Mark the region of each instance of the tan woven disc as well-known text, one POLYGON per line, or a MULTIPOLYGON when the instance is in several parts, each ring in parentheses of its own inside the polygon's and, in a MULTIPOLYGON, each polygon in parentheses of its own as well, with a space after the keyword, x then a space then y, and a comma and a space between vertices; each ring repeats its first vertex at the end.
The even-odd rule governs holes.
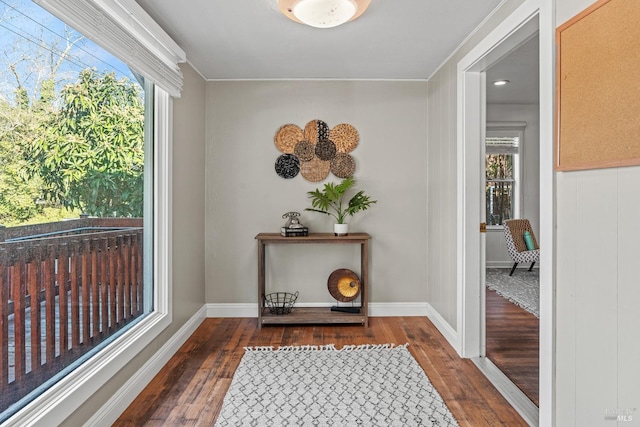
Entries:
POLYGON ((359 134, 355 127, 349 124, 339 124, 330 130, 329 139, 335 143, 337 151, 343 153, 348 153, 354 150, 357 146, 359 142, 359 134))
POLYGON ((293 154, 296 144, 304 139, 304 134, 301 128, 293 124, 287 124, 280 127, 276 133, 274 137, 274 142, 277 148, 282 152, 288 154, 293 154))
POLYGON ((312 143, 317 143, 321 141, 325 141, 329 139, 329 130, 328 126, 324 121, 320 120, 313 120, 308 122, 305 126, 304 131, 304 139, 312 143))
POLYGON ((336 153, 335 157, 331 161, 331 171, 336 177, 341 178, 346 178, 354 175, 355 171, 355 161, 351 155, 344 153, 336 153))
POLYGON ((301 162, 300 167, 300 173, 307 181, 312 182, 319 182, 327 178, 328 174, 329 176, 331 161, 323 161, 316 157, 315 157, 310 161, 305 161, 301 162))
POLYGON ((315 155, 315 144, 308 141, 301 141, 296 144, 294 150, 294 154, 302 161, 309 161, 313 159, 315 155))

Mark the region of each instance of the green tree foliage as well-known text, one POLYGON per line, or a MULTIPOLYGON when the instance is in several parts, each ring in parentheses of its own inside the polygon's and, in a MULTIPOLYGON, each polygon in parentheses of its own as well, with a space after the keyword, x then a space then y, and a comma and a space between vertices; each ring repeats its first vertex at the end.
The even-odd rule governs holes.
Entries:
MULTIPOLYGON (((45 206, 39 199, 41 194, 39 176, 34 176, 30 180, 26 173, 27 162, 24 156, 24 149, 25 145, 33 135, 44 115, 35 113, 32 109, 25 91, 20 87, 16 92, 16 99, 17 105, 13 106, 5 101, 0 101, 0 225, 16 225, 27 221, 43 213, 45 206)), ((46 111, 39 106, 41 113, 46 111)))
MULTIPOLYGON (((28 164, 29 177, 40 179, 44 199, 69 209, 78 209, 87 214, 99 216, 142 216, 143 197, 144 133, 144 108, 138 85, 126 79, 117 80, 114 73, 99 73, 92 69, 85 69, 80 74, 77 81, 64 87, 59 98, 59 107, 50 112, 40 123, 35 137, 30 140, 25 154, 28 164)), ((43 102, 47 103, 51 97, 52 84, 48 90, 41 91, 43 102)))

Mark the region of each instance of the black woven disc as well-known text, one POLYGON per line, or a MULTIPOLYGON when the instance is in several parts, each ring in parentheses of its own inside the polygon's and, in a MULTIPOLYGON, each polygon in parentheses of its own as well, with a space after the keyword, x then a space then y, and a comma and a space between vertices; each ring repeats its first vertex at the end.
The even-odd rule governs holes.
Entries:
POLYGON ((284 154, 279 156, 275 163, 275 170, 278 175, 283 178, 288 179, 294 178, 299 173, 300 169, 300 164, 299 160, 295 155, 291 154, 284 154))
POLYGON ((316 144, 315 151, 316 156, 322 160, 326 161, 330 161, 335 157, 336 153, 336 147, 334 143, 328 140, 320 141, 316 144))

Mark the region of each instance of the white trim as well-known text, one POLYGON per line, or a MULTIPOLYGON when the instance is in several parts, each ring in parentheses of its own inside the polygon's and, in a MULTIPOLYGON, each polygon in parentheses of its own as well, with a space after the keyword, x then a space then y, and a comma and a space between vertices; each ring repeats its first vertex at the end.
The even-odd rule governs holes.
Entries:
MULTIPOLYGON (((511 269, 513 265, 513 261, 487 261, 486 263, 486 267, 489 268, 505 268, 511 269)), ((522 263, 518 265, 517 269, 529 269, 530 265, 529 263, 522 263)), ((539 269, 539 263, 534 264, 534 270, 539 269)))
POLYGON ((510 381, 508 377, 490 360, 485 357, 471 359, 478 368, 491 382, 494 386, 510 404, 522 417, 530 426, 539 426, 539 413, 538 409, 522 391, 510 381))
POLYGON ((554 161, 555 69, 555 0, 540 0, 539 38, 540 60, 540 141, 546 141, 540 144, 540 240, 541 247, 540 256, 540 323, 539 327, 540 375, 539 386, 540 424, 544 426, 555 426, 555 362, 556 358, 555 335, 556 325, 555 308, 555 276, 556 250, 555 231, 556 208, 555 199, 556 195, 554 161))
POLYGON ((206 309, 206 318, 250 318, 254 317, 257 318, 257 313, 258 307, 257 303, 209 303, 205 305, 206 309))
POLYGON ((457 252, 458 325, 461 347, 461 357, 479 357, 482 352, 482 334, 481 303, 481 289, 471 278, 480 277, 486 265, 480 265, 480 238, 478 230, 481 216, 481 205, 478 194, 482 194, 479 183, 481 175, 479 163, 481 141, 486 124, 483 120, 483 103, 477 99, 483 92, 483 71, 497 61, 516 46, 520 45, 530 38, 537 30, 538 26, 536 19, 539 7, 537 0, 528 0, 502 22, 486 37, 475 46, 457 65, 457 148, 458 152, 457 167, 457 252), (507 38, 509 43, 503 43, 507 38))
MULTIPOLYGON (((466 77, 486 68, 506 53, 504 49, 511 49, 518 39, 512 39, 513 35, 526 38, 530 26, 538 16, 538 30, 540 38, 540 140, 546 142, 540 145, 540 240, 542 248, 541 252, 540 285, 540 368, 539 419, 542 426, 555 426, 555 332, 554 298, 555 246, 554 224, 555 220, 555 176, 553 168, 553 133, 555 58, 554 44, 555 30, 554 0, 527 0, 488 35, 458 64, 458 72, 459 92, 464 93, 466 77), (501 44, 508 37, 510 44, 501 44)), ((466 98, 463 94, 458 100, 458 149, 466 148, 464 137, 465 110, 479 108, 473 97, 466 98)), ((460 268, 466 267, 461 245, 465 243, 464 234, 476 232, 476 228, 469 228, 461 221, 465 218, 461 215, 458 219, 458 264, 460 268)), ((458 312, 465 309, 465 302, 475 303, 465 298, 465 290, 473 285, 465 282, 465 270, 461 269, 459 281, 458 312)), ((464 165, 464 150, 458 152, 459 159, 458 166, 464 165)), ((464 202, 464 188, 459 187, 459 202, 464 202)), ((458 327, 465 328, 467 322, 461 322, 458 327)), ((466 338, 463 331, 463 350, 466 338)), ((472 309, 471 316, 476 314, 472 309)))
MULTIPOLYGON (((392 317, 401 316, 405 317, 420 316, 427 316, 429 311, 429 306, 427 302, 409 303, 369 303, 369 317, 392 317)), ((258 307, 257 303, 208 303, 206 306, 206 314, 208 318, 237 318, 241 317, 248 318, 257 318, 257 313, 258 307)), ((295 303, 299 307, 330 307, 336 304, 334 303, 321 302, 323 303, 295 303)))
POLYGON ((172 231, 171 227, 172 137, 172 100, 165 91, 156 88, 155 100, 156 128, 155 160, 154 225, 154 304, 155 310, 133 327, 126 331, 112 343, 48 389, 7 420, 5 426, 48 426, 61 424, 71 414, 79 408, 95 393, 133 359, 136 355, 150 344, 172 322, 172 264, 171 249, 172 231))
POLYGON ((33 0, 38 4, 79 32, 101 46, 124 62, 133 69, 163 88, 175 97, 180 97, 183 81, 183 77, 178 64, 186 61, 186 54, 147 13, 133 0, 33 0))
POLYGON ((456 352, 460 353, 460 343, 459 336, 455 329, 441 316, 439 312, 432 307, 428 302, 427 305, 427 316, 434 325, 456 351, 456 352))
POLYGON ((107 427, 112 425, 125 410, 169 361, 171 358, 194 332, 206 317, 206 307, 202 306, 161 348, 144 365, 141 369, 136 372, 84 425, 98 427, 103 426, 107 427))

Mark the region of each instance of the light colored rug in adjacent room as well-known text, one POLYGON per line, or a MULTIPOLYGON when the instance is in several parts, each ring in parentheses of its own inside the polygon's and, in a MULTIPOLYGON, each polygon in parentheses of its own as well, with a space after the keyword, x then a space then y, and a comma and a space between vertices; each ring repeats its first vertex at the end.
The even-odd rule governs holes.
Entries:
POLYGON ((245 353, 236 371, 224 401, 216 426, 451 426, 459 425, 417 362, 407 349, 407 344, 400 346, 386 345, 346 346, 338 350, 333 345, 284 347, 276 349, 269 347, 245 348, 245 353))
POLYGON ((530 272, 525 269, 516 269, 512 276, 509 276, 510 269, 490 268, 486 268, 486 286, 490 289, 495 291, 500 295, 539 318, 539 269, 534 269, 530 272))

